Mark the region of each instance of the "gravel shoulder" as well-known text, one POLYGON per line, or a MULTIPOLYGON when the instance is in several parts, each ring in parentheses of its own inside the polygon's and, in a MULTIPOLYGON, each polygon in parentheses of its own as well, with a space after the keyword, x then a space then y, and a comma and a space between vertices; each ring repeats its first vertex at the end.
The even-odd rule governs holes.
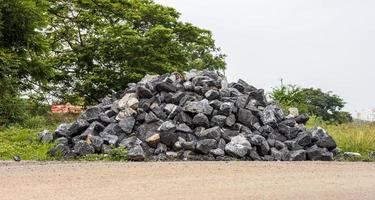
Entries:
POLYGON ((375 163, 317 162, 155 162, 133 163, 71 162, 0 162, 0 199, 5 200, 71 200, 104 199, 108 200, 119 199, 248 199, 375 199, 375 163))

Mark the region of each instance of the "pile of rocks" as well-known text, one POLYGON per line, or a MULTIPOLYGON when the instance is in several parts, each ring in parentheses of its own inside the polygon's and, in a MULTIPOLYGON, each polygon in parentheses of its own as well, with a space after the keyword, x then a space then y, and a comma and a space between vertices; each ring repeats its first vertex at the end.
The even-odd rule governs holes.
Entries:
POLYGON ((138 83, 129 84, 126 90, 103 100, 98 106, 89 107, 73 124, 61 124, 55 132, 54 137, 58 145, 49 151, 53 155, 60 153, 67 157, 98 153, 108 153, 113 148, 126 147, 129 160, 141 161, 146 159, 151 160, 179 159, 184 160, 229 160, 233 159, 252 160, 271 160, 290 161, 313 160, 332 160, 334 155, 337 150, 335 141, 322 128, 307 130, 304 125, 308 119, 306 115, 292 116, 285 116, 282 110, 276 103, 267 101, 263 90, 255 88, 241 79, 235 83, 228 83, 225 77, 215 72, 192 70, 181 75, 176 73, 154 76, 147 75, 138 83))

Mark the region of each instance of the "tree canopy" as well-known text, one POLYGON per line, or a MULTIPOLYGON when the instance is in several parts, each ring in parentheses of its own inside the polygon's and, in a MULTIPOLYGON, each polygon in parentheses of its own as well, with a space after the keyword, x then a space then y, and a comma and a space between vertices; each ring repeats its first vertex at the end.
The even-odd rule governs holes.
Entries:
POLYGON ((128 83, 137 81, 147 74, 161 74, 169 72, 189 70, 193 68, 200 69, 223 70, 225 66, 224 56, 216 46, 210 31, 199 28, 189 23, 179 21, 180 14, 174 9, 157 4, 150 0, 0 0, 0 125, 23 119, 24 97, 33 97, 52 98, 56 101, 90 105, 95 103, 113 91, 119 91, 125 88, 128 83))
POLYGON ((55 85, 61 97, 67 101, 78 101, 83 98, 86 104, 92 104, 111 92, 123 89, 128 83, 138 81, 146 74, 161 74, 169 72, 189 70, 193 68, 204 69, 220 70, 225 68, 224 56, 215 45, 211 32, 183 22, 179 21, 179 13, 174 9, 160 5, 148 0, 51 0, 51 5, 49 11, 52 20, 47 31, 52 40, 53 59, 52 63, 56 70, 55 85))
POLYGON ((21 100, 19 97, 21 93, 34 89, 39 85, 45 84, 47 77, 52 76, 52 69, 42 61, 48 53, 48 43, 46 38, 39 28, 46 26, 46 13, 42 11, 46 5, 44 1, 26 0, 0 0, 0 83, 1 87, 0 92, 0 124, 6 123, 10 121, 16 121, 22 117, 22 111, 21 100))

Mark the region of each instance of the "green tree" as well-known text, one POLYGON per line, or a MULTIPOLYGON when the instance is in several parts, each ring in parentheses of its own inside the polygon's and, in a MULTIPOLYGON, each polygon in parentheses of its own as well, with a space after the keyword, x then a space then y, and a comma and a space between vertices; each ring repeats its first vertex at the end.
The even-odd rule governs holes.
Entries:
POLYGON ((300 112, 319 117, 326 121, 331 122, 343 123, 348 122, 353 120, 350 113, 342 111, 345 104, 344 100, 340 97, 336 95, 331 92, 324 92, 320 89, 310 88, 304 88, 298 87, 294 85, 283 85, 272 90, 271 96, 274 100, 278 101, 283 107, 285 109, 292 107, 298 108, 300 112))
POLYGON ((225 68, 224 55, 220 53, 220 49, 216 47, 211 32, 183 22, 179 21, 180 14, 172 8, 159 5, 150 0, 50 0, 52 5, 49 10, 52 17, 52 22, 50 27, 47 31, 52 39, 52 48, 54 53, 53 64, 56 68, 55 87, 64 101, 77 102, 84 100, 85 104, 91 104, 113 91, 118 91, 125 88, 128 83, 137 81, 147 74, 161 74, 169 72, 189 70, 193 68, 204 69, 221 70, 225 68))
POLYGON ((43 62, 48 53, 48 43, 42 32, 42 28, 46 25, 46 3, 40 0, 0 0, 0 83, 1 87, 0 92, 0 126, 12 122, 19 122, 24 118, 23 111, 24 101, 20 99, 21 93, 25 94, 38 87, 46 83, 48 77, 52 75, 52 70, 43 62))

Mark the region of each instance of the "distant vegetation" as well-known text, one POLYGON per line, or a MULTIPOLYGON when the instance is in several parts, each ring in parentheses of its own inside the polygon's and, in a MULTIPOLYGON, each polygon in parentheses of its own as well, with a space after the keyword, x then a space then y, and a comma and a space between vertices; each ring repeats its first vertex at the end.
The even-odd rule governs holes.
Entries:
POLYGON ((308 114, 308 115, 317 117, 327 122, 334 123, 345 123, 353 121, 351 114, 342 110, 345 105, 344 100, 340 97, 336 95, 331 92, 324 92, 320 89, 314 88, 303 88, 293 85, 282 85, 282 86, 274 88, 271 94, 271 98, 272 98, 281 104, 282 107, 287 111, 289 108, 294 107, 298 108, 299 112, 303 114, 308 114))

